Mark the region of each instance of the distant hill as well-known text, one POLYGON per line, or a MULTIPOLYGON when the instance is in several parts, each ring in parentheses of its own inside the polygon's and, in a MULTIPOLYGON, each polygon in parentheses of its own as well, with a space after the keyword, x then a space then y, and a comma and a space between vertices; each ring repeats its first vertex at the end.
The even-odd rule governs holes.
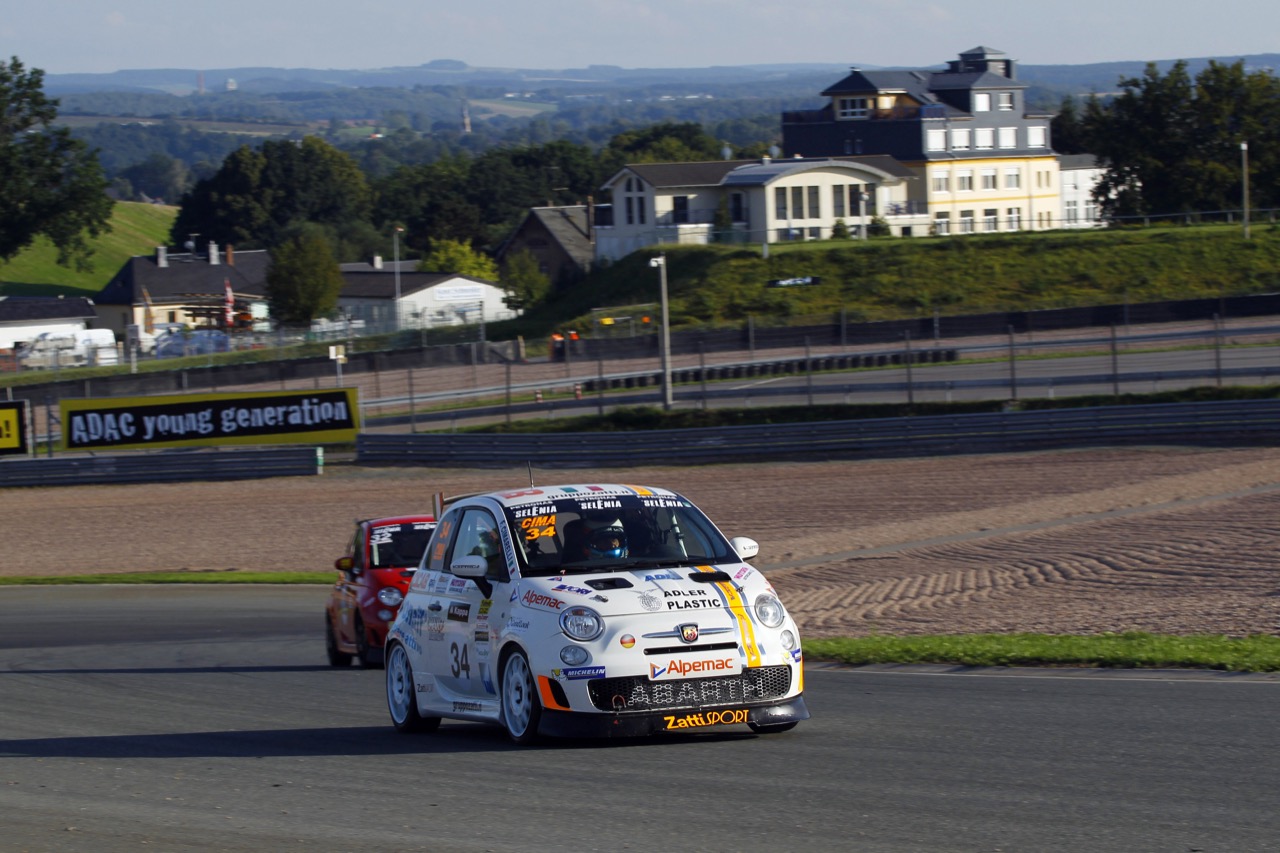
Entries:
MULTIPOLYGON (((835 79, 854 65, 867 69, 885 67, 858 63, 853 56, 849 62, 768 64, 690 68, 623 68, 606 64, 564 69, 535 69, 472 67, 458 60, 436 60, 419 66, 372 69, 313 69, 258 67, 207 69, 137 69, 98 74, 46 74, 44 91, 51 96, 95 92, 124 92, 185 95, 199 92, 202 85, 206 94, 227 91, 317 91, 338 88, 453 86, 507 89, 513 91, 563 90, 601 94, 613 89, 662 86, 701 87, 718 97, 717 88, 767 81, 773 87, 793 81, 803 94, 816 95, 812 88, 814 78, 835 79)), ((1148 61, 1155 61, 1163 73, 1177 60, 1166 58, 1071 65, 1018 64, 1018 76, 1023 82, 1065 92, 1085 93, 1114 91, 1119 78, 1140 75, 1148 61)), ((1280 67, 1280 54, 1185 58, 1193 75, 1214 59, 1228 63, 1243 59, 1250 69, 1280 67)), ((939 67, 952 57, 938 57, 939 67)))
POLYGON ((56 265, 56 248, 46 239, 42 238, 8 263, 0 263, 0 295, 83 295, 96 293, 116 274, 128 258, 153 252, 156 246, 167 245, 169 232, 178 211, 178 207, 120 202, 115 205, 111 219, 112 231, 94 242, 93 270, 87 273, 56 265))

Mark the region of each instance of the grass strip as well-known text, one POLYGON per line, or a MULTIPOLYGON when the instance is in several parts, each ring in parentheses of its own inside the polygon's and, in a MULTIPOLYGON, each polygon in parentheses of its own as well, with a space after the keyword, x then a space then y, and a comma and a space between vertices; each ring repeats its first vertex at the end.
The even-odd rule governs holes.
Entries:
POLYGON ((857 638, 809 639, 803 645, 806 659, 832 661, 850 664, 947 664, 971 666, 1066 666, 1130 668, 1189 668, 1259 672, 1280 671, 1280 636, 1258 634, 1240 638, 1217 635, 1166 635, 1135 632, 1088 635, 1052 635, 1028 633, 919 636, 873 636, 857 638))
POLYGON ((37 585, 147 584, 331 584, 337 575, 332 571, 243 571, 231 569, 207 571, 130 572, 44 577, 18 577, 0 578, 0 586, 37 585))

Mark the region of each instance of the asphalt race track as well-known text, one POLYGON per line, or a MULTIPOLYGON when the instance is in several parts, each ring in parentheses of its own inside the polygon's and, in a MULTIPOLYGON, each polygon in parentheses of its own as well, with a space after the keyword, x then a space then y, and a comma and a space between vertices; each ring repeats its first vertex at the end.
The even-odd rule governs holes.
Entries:
POLYGON ((321 587, 0 587, 0 848, 6 851, 267 850, 594 851, 1085 851, 1245 853, 1280 850, 1279 676, 1026 670, 953 671, 943 667, 870 669, 807 668, 806 696, 815 718, 787 734, 758 737, 743 729, 623 742, 560 741, 519 749, 498 728, 446 721, 435 735, 398 736, 386 719, 381 672, 323 666, 321 587))

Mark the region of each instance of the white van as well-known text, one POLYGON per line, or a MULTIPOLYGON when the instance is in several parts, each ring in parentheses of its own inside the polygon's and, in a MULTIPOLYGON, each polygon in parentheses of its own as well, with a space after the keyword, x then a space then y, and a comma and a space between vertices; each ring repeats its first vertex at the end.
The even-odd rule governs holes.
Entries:
POLYGON ((21 349, 19 356, 22 366, 29 369, 65 367, 114 365, 121 363, 114 333, 107 329, 86 329, 67 333, 43 333, 21 349))

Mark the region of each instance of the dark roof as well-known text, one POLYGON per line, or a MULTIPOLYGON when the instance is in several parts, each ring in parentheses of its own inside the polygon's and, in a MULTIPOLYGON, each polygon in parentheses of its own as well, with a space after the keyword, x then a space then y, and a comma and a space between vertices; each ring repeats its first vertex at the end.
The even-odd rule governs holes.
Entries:
POLYGON ((1058 154, 1059 168, 1063 170, 1084 169, 1091 169, 1099 167, 1097 156, 1092 154, 1058 154))
POLYGON ((753 161, 734 170, 725 176, 723 184, 727 186, 763 186, 780 177, 795 172, 809 170, 831 165, 863 166, 883 173, 890 177, 908 179, 916 177, 914 172, 889 155, 864 155, 821 158, 800 158, 776 159, 767 163, 753 161))
POLYGON ((783 174, 798 170, 816 168, 833 163, 867 166, 895 177, 910 178, 916 174, 889 155, 868 155, 815 158, 792 158, 765 160, 741 160, 629 165, 625 169, 631 171, 656 188, 672 188, 697 186, 756 185, 764 184, 783 174))
POLYGON ((270 260, 267 250, 219 252, 219 263, 211 263, 208 257, 189 254, 166 254, 163 267, 157 255, 131 257, 116 275, 95 297, 95 303, 111 305, 135 305, 143 302, 143 288, 154 304, 169 304, 185 302, 193 295, 221 295, 225 289, 225 282, 230 281, 234 294, 249 297, 265 297, 265 279, 270 260))
MULTIPOLYGON (((344 273, 345 283, 340 293, 340 298, 357 298, 393 300, 395 296, 396 278, 394 271, 383 270, 374 272, 353 272, 344 273)), ((400 292, 402 297, 443 283, 460 279, 473 283, 494 285, 493 282, 471 276, 455 273, 402 272, 399 277, 400 281, 400 292)))
POLYGON ((96 318, 93 300, 87 297, 74 297, 0 296, 0 323, 34 322, 52 320, 75 320, 96 318))
POLYGON ((642 164, 627 165, 623 171, 630 171, 655 188, 682 186, 718 186, 725 175, 736 167, 757 162, 753 160, 723 160, 691 162, 642 164))
POLYGON ((588 211, 586 205, 531 208, 530 216, 535 217, 577 265, 583 268, 589 268, 594 259, 594 249, 590 239, 588 224, 588 211))

